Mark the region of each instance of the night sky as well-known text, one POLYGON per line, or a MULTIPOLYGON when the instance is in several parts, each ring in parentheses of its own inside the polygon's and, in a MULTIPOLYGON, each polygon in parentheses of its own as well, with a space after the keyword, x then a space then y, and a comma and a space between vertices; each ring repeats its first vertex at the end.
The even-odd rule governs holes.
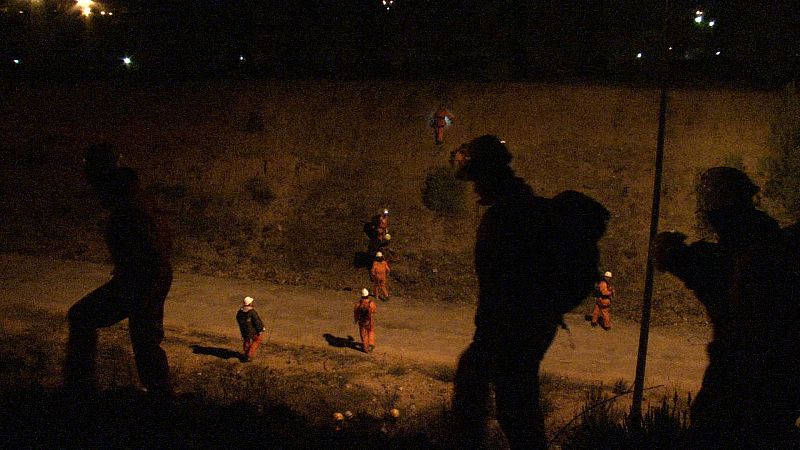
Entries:
MULTIPOLYGON (((84 17, 74 1, 35 0, 0 0, 0 67, 4 76, 41 78, 131 76, 148 78, 171 77, 208 77, 237 75, 300 78, 360 79, 382 77, 413 79, 439 77, 462 79, 572 80, 585 79, 600 81, 649 80, 657 78, 665 15, 665 2, 571 0, 470 2, 451 0, 394 0, 385 6, 382 0, 338 1, 334 0, 232 1, 93 2, 89 7, 92 14, 84 17)), ((797 77, 800 48, 800 4, 796 1, 741 0, 698 3, 682 0, 670 2, 668 37, 674 80, 686 82, 731 82, 741 84, 780 84, 797 77)))

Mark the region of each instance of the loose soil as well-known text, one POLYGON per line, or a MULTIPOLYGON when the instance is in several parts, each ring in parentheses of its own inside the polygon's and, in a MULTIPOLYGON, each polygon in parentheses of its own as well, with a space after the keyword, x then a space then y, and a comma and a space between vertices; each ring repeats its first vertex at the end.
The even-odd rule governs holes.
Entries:
MULTIPOLYGON (((358 293, 244 281, 178 272, 165 307, 166 347, 174 370, 200 378, 211 362, 214 370, 240 374, 262 369, 296 381, 306 389, 317 389, 332 408, 347 409, 350 402, 363 403, 352 407, 379 415, 386 402, 410 411, 439 408, 449 403, 453 370, 459 354, 471 342, 473 306, 442 303, 431 304, 398 297, 378 304, 377 349, 373 354, 362 354, 347 337, 358 339, 358 331, 352 322, 352 305, 358 293), (256 360, 249 364, 240 363, 236 353, 241 346, 234 315, 243 296, 251 295, 267 327, 267 341, 256 360)), ((567 330, 560 330, 542 365, 549 379, 544 393, 553 409, 549 427, 557 427, 574 415, 585 398, 588 386, 603 384, 607 389, 620 379, 632 385, 637 355, 639 325, 625 320, 615 321, 612 331, 591 328, 581 313, 566 315, 567 330)), ((63 346, 67 330, 63 318, 70 305, 109 278, 110 267, 106 265, 2 253, 0 260, 2 314, 0 323, 8 336, 24 336, 45 326, 51 331, 55 347, 63 346), (56 323, 41 324, 50 315, 56 323)), ((648 391, 648 399, 657 400, 662 396, 698 390, 706 363, 705 347, 711 334, 707 324, 684 322, 677 325, 653 327, 650 331, 645 386, 662 386, 648 391)), ((101 342, 112 339, 129 353, 124 323, 101 333, 101 342)), ((176 386, 179 392, 189 393, 203 383, 176 386)), ((59 378, 51 373, 50 383, 57 386, 59 378)))

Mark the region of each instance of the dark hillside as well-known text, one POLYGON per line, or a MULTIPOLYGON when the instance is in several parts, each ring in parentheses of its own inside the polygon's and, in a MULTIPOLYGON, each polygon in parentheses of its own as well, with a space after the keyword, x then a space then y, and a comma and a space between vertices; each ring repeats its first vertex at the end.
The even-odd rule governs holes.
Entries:
MULTIPOLYGON (((100 210, 81 177, 80 152, 87 144, 103 140, 117 144, 170 217, 176 236, 178 266, 182 270, 332 288, 358 288, 367 283, 367 273, 353 266, 355 253, 367 249, 361 224, 385 206, 392 211, 393 291, 402 296, 472 302, 476 291, 470 256, 479 210, 469 192, 466 210, 459 217, 442 217, 424 207, 421 194, 427 176, 447 163, 448 152, 463 141, 490 132, 506 140, 515 155, 514 167, 540 194, 550 196, 568 188, 580 190, 600 200, 613 214, 603 248, 604 268, 615 271, 619 295, 616 311, 635 315, 643 284, 657 122, 657 91, 630 88, 516 83, 215 81, 156 85, 93 83, 54 86, 19 83, 3 85, 0 132, 4 137, 0 183, 0 251, 49 254, 57 258, 100 260, 107 258, 99 231, 100 210), (445 146, 435 146, 428 120, 439 103, 445 103, 457 120, 445 133, 445 146)), ((667 138, 662 228, 687 230, 693 227, 692 180, 703 167, 740 161, 752 175, 766 149, 770 115, 776 97, 772 93, 713 90, 683 90, 671 93, 667 138)), ((655 319, 670 321, 698 304, 670 278, 659 277, 655 319)))

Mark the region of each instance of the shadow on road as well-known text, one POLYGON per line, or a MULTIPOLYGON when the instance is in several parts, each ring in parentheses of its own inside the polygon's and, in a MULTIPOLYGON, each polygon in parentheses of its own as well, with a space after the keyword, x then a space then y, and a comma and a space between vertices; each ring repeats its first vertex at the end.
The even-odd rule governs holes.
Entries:
POLYGON ((345 348, 349 348, 354 350, 363 351, 361 344, 356 342, 353 337, 348 335, 346 338, 342 337, 336 337, 329 333, 325 333, 323 336, 329 345, 334 347, 345 348))
POLYGON ((208 347, 197 345, 191 345, 190 347, 195 354, 211 355, 225 360, 233 358, 241 359, 241 353, 232 350, 216 347, 208 347))

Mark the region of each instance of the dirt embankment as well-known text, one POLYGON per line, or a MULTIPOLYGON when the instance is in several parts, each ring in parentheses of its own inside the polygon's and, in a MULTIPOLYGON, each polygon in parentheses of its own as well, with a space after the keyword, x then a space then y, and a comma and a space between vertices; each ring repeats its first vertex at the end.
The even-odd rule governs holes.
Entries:
MULTIPOLYGON (((641 296, 650 206, 658 95, 655 90, 611 87, 508 83, 393 83, 220 81, 140 86, 127 84, 29 85, 19 83, 5 87, 0 132, 5 136, 0 167, 0 250, 101 262, 107 257, 98 230, 103 215, 81 178, 80 151, 87 144, 105 140, 119 145, 126 163, 140 170, 144 182, 168 215, 175 231, 178 266, 183 270, 208 275, 270 281, 277 284, 330 289, 359 288, 367 282, 365 271, 353 267, 355 253, 367 248, 361 225, 382 207, 391 209, 393 288, 399 296, 473 303, 476 287, 470 256, 480 210, 465 185, 467 209, 458 217, 442 217, 424 207, 421 192, 427 175, 445 164, 450 149, 475 136, 491 132, 506 140, 515 157, 513 166, 541 195, 553 195, 564 189, 578 189, 596 198, 613 212, 608 232, 602 243, 603 268, 615 271, 618 295, 616 314, 635 318, 641 296), (427 119, 442 101, 456 116, 455 124, 446 130, 444 146, 435 146, 427 119)), ((665 229, 693 230, 692 180, 704 168, 725 163, 740 164, 752 171, 766 150, 773 93, 712 90, 681 90, 670 95, 661 225, 665 229)), ((682 322, 700 310, 694 298, 670 277, 658 277, 654 319, 666 323, 682 322)))

